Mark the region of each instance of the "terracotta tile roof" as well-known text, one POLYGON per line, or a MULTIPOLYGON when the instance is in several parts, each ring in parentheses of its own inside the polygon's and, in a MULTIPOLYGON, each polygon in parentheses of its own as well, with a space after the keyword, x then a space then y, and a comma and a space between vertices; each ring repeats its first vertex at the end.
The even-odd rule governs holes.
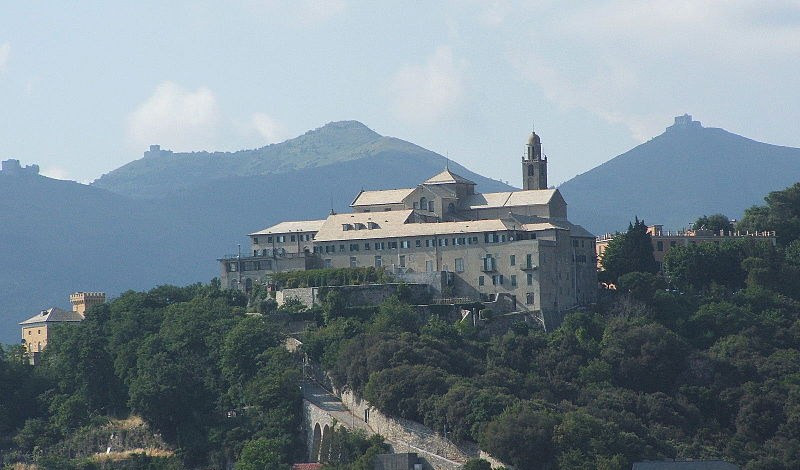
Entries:
POLYGON ((404 188, 402 189, 378 190, 366 191, 362 191, 356 198, 351 205, 351 207, 390 204, 401 204, 405 198, 413 192, 417 188, 404 188))
POLYGON ((297 463, 292 465, 292 470, 319 470, 323 468, 323 464, 319 463, 297 463))
POLYGON ((475 185, 475 183, 450 171, 449 169, 445 169, 445 170, 434 176, 425 181, 424 184, 444 184, 461 183, 475 185))

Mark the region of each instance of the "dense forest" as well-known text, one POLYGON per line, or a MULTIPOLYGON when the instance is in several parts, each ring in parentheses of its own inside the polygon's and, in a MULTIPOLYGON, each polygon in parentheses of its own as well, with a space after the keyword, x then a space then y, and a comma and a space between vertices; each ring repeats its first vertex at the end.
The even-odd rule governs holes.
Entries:
MULTIPOLYGON (((548 333, 521 323, 500 336, 486 337, 474 326, 445 321, 443 316, 419 314, 399 296, 374 308, 349 309, 332 296, 312 310, 292 302, 278 310, 260 289, 249 299, 214 283, 181 288, 164 286, 145 293, 129 292, 107 304, 91 309, 79 327, 60 328, 43 355, 43 366, 26 366, 18 348, 7 348, 0 363, 0 444, 4 463, 33 462, 41 468, 106 468, 87 449, 103 427, 134 414, 153 430, 148 442, 162 441, 161 453, 144 452, 124 461, 128 468, 222 468, 234 461, 237 469, 286 468, 290 462, 306 460, 301 425, 300 367, 283 345, 283 318, 311 319, 317 326, 302 335, 305 353, 329 372, 336 386, 350 389, 390 415, 416 420, 457 440, 471 440, 496 457, 520 469, 628 469, 636 460, 670 458, 720 458, 741 464, 745 470, 800 469, 800 184, 766 197, 766 205, 749 209, 738 228, 778 231, 778 245, 750 240, 676 247, 669 252, 659 276, 643 221, 634 221, 627 232, 619 235, 602 260, 617 290, 604 290, 596 307, 568 314, 559 328, 548 333), (248 309, 264 315, 244 315, 248 309)), ((368 469, 371 456, 385 449, 379 439, 341 431, 336 438, 337 453, 328 469, 368 469)), ((331 272, 316 275, 352 282, 346 275, 331 272)), ((354 278, 381 274, 355 272, 354 278)))

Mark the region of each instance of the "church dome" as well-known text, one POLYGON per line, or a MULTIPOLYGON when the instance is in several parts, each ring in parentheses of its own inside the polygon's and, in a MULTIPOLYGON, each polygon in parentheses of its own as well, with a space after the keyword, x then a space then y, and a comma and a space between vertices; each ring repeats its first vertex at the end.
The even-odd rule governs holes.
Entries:
POLYGON ((527 143, 527 144, 531 146, 542 143, 540 141, 540 137, 534 132, 532 132, 529 137, 527 143))

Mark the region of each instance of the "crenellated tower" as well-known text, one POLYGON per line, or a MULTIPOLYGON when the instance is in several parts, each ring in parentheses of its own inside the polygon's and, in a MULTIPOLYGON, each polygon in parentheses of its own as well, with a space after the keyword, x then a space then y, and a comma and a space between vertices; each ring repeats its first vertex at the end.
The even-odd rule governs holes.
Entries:
POLYGON ((540 138, 533 130, 526 145, 526 154, 522 157, 523 177, 523 190, 532 190, 547 189, 547 159, 542 153, 541 142, 540 138))

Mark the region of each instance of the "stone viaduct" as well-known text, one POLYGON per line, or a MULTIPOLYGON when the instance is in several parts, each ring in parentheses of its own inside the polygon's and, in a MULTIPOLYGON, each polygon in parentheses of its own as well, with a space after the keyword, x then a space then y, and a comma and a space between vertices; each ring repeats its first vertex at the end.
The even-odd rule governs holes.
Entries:
POLYGON ((340 393, 341 399, 315 382, 307 380, 303 385, 305 427, 310 461, 320 461, 330 454, 330 439, 334 428, 340 425, 350 430, 363 430, 367 435, 380 434, 395 453, 410 452, 415 453, 422 459, 425 470, 459 470, 468 459, 479 457, 489 461, 494 469, 505 465, 481 451, 475 446, 463 445, 458 446, 421 424, 385 416, 366 402, 357 398, 350 392, 340 393))

